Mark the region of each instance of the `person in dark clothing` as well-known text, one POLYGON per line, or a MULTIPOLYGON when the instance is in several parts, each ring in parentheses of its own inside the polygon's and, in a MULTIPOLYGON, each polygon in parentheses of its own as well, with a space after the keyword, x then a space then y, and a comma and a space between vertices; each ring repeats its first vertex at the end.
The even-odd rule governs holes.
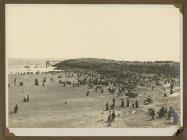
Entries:
POLYGON ((114 122, 115 118, 116 114, 115 116, 115 111, 113 111, 112 116, 112 122, 114 122))
POLYGON ((35 79, 35 85, 38 86, 39 84, 38 79, 35 79))
POLYGON ((164 107, 161 107, 158 113, 159 116, 157 117, 161 118, 164 117, 165 113, 164 107))
POLYGON ((114 103, 112 103, 112 105, 110 107, 111 110, 113 110, 115 106, 114 107, 114 103))
POLYGON ((115 99, 114 97, 112 101, 114 105, 115 107, 115 99))
POLYGON ((164 107, 164 112, 165 112, 164 116, 166 117, 168 112, 166 107, 165 109, 164 107))
POLYGON ((18 109, 18 105, 16 103, 16 106, 14 108, 14 113, 17 113, 18 109))
POLYGON ((101 89, 101 93, 105 92, 104 91, 102 87, 101 89))
POLYGON ((89 96, 89 91, 87 91, 86 96, 89 96))
POLYGON ((155 112, 154 108, 151 112, 152 120, 154 120, 155 116, 155 112))
POLYGON ((127 100, 127 104, 126 107, 129 107, 130 102, 128 98, 127 100))
POLYGON ((109 109, 109 105, 107 101, 106 106, 106 111, 110 110, 109 109))
POLYGON ((139 104, 137 99, 135 103, 137 109, 138 107, 139 109, 139 104))
POLYGON ((20 81, 19 86, 23 86, 23 82, 21 82, 20 81))
POLYGON ((170 86, 170 90, 174 88, 174 85, 172 83, 170 86))
POLYGON ((27 97, 26 101, 29 102, 29 95, 27 95, 27 97))
POLYGON ((124 106, 124 100, 122 98, 121 105, 122 109, 124 106))
POLYGON ((111 126, 112 118, 111 111, 109 111, 108 120, 107 119, 108 123, 108 126, 111 126))
POLYGON ((14 86, 16 86, 17 79, 15 77, 14 82, 14 86))
POLYGON ((170 94, 173 94, 173 89, 170 89, 170 94))
POLYGON ((172 113, 173 115, 173 108, 171 106, 168 112, 168 116, 167 119, 170 119, 171 115, 172 113))
POLYGON ((26 98, 24 96, 23 102, 27 102, 26 98))
POLYGON ((134 108, 134 104, 132 104, 132 108, 134 108))

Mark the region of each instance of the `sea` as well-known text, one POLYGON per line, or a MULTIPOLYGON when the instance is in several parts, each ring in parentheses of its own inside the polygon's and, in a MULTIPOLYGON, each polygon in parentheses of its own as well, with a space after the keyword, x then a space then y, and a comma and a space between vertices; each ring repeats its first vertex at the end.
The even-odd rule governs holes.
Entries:
MULTIPOLYGON (((34 72, 32 73, 38 72, 42 72, 57 71, 61 71, 56 69, 54 69, 56 68, 50 65, 47 68, 46 65, 46 61, 54 61, 54 59, 32 59, 28 58, 30 59, 16 58, 9 58, 7 63, 8 74, 13 74, 27 72, 34 72)), ((59 62, 62 61, 64 60, 59 60, 59 62)), ((57 61, 56 59, 55 61, 57 61)), ((53 62, 52 64, 54 64, 53 62)))

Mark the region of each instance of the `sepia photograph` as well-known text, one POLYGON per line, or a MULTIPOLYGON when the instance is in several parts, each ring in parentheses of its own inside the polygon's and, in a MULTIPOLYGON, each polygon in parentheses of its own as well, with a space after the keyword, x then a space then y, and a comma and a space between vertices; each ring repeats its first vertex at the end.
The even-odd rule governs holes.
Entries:
MULTIPOLYGON (((98 132, 101 135, 110 135, 114 131, 130 129, 131 133, 120 133, 124 135, 132 134, 133 130, 145 129, 176 130, 183 126, 183 65, 182 56, 183 52, 182 47, 182 14, 179 8, 174 5, 143 5, 113 4, 109 5, 87 4, 83 5, 77 4, 6 4, 5 10, 6 36, 6 126, 14 132, 25 129, 36 131, 48 128, 62 129, 71 128, 88 130, 91 135, 98 132), (90 128, 98 131, 89 131, 90 128)), ((145 132, 139 135, 150 135, 145 132)))

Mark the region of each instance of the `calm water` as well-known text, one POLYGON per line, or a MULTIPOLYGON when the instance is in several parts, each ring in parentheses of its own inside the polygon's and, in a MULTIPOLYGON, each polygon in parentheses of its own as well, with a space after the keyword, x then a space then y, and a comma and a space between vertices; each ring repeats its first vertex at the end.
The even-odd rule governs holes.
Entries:
POLYGON ((46 68, 46 59, 16 59, 10 58, 12 59, 8 59, 8 73, 10 74, 14 74, 18 72, 20 73, 21 72, 45 72, 53 70, 54 72, 55 68, 55 67, 50 66, 46 68))

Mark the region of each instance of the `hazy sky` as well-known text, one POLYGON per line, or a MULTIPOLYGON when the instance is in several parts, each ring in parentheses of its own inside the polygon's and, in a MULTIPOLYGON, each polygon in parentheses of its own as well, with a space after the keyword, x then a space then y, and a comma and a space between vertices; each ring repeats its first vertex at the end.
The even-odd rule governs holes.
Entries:
POLYGON ((25 58, 78 58, 87 57, 108 58, 118 60, 138 60, 142 61, 151 60, 169 60, 178 61, 180 60, 181 28, 180 14, 178 9, 171 5, 116 5, 22 5, 15 4, 17 5, 6 5, 6 45, 8 57, 25 58))

